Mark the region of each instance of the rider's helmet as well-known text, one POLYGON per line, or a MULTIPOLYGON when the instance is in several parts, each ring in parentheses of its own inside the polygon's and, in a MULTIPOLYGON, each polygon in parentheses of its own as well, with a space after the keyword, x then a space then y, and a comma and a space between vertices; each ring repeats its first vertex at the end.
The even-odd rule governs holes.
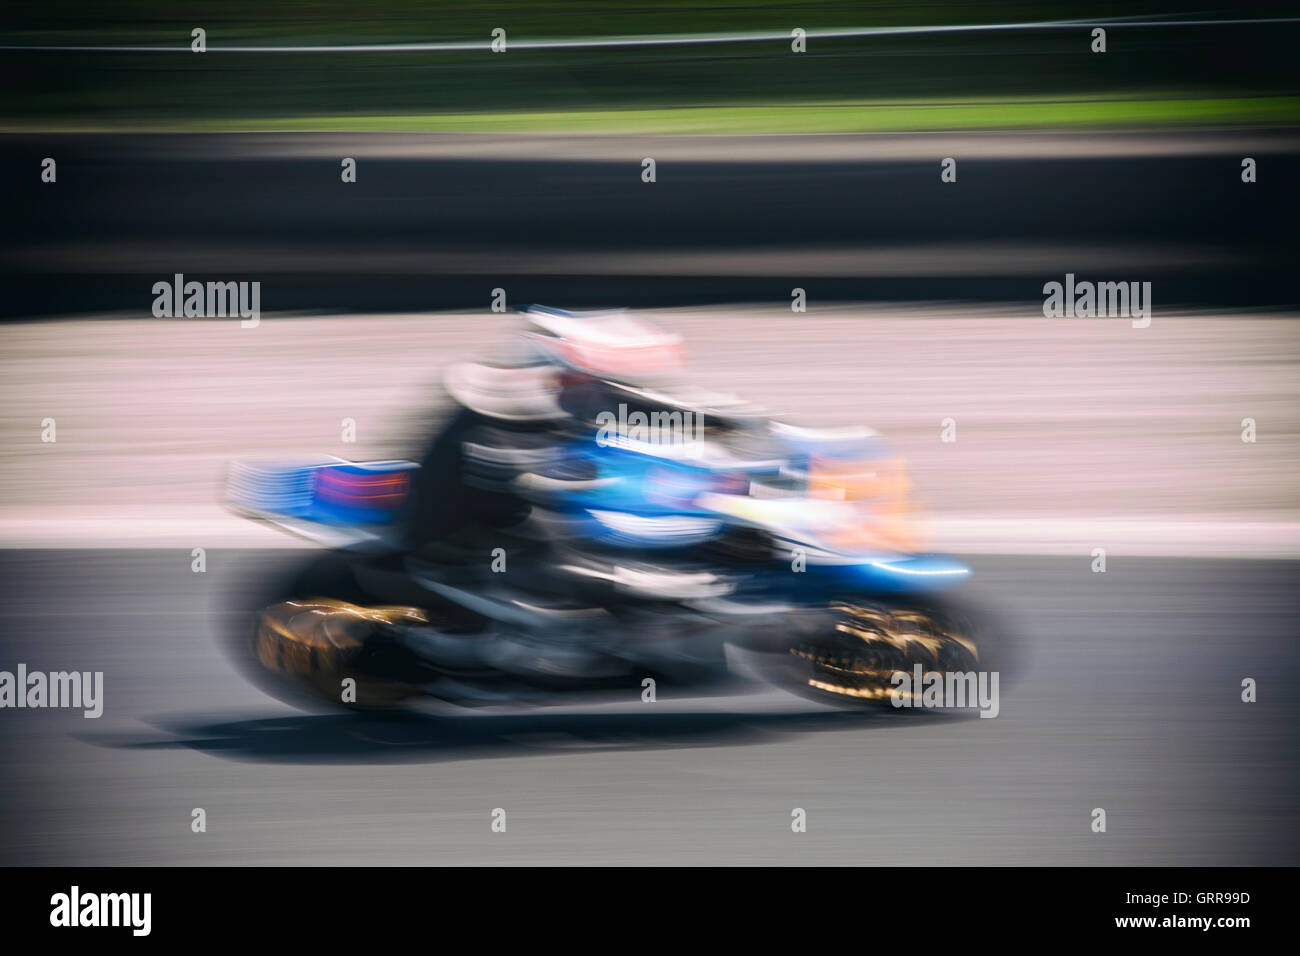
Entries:
POLYGON ((524 312, 529 325, 524 337, 531 348, 561 367, 559 404, 573 418, 589 422, 598 412, 615 410, 623 405, 629 411, 661 412, 690 411, 716 422, 750 419, 759 413, 755 406, 729 395, 701 388, 685 380, 685 355, 681 337, 643 317, 623 311, 578 313, 534 306, 524 312))
POLYGON ((443 378, 447 391, 461 404, 492 419, 519 423, 540 422, 578 415, 584 406, 607 399, 606 390, 624 385, 642 385, 669 380, 683 368, 681 337, 624 311, 572 312, 540 306, 529 306, 522 310, 524 327, 508 352, 487 361, 451 365, 443 378))
POLYGON ((645 319, 622 310, 593 312, 572 312, 541 306, 529 306, 522 311, 525 322, 524 340, 538 355, 573 373, 596 379, 644 385, 669 380, 684 369, 684 359, 681 337, 645 319))

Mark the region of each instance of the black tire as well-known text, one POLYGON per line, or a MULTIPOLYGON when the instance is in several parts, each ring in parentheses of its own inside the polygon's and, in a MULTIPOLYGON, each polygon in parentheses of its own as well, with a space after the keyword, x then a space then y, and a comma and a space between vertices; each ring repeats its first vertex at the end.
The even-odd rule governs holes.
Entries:
POLYGON ((924 673, 973 672, 998 672, 1000 688, 1016 678, 1020 664, 1013 637, 987 614, 972 607, 937 603, 893 604, 881 601, 857 599, 833 603, 828 609, 802 616, 779 668, 787 687, 800 695, 841 705, 894 710, 896 685, 890 680, 899 670, 911 674, 918 663, 924 673))
POLYGON ((290 623, 294 614, 320 614, 334 609, 327 602, 363 607, 372 602, 357 581, 356 569, 361 557, 344 552, 327 552, 296 564, 270 579, 246 584, 233 598, 234 611, 223 638, 227 654, 240 672, 256 686, 273 697, 300 708, 384 711, 398 707, 416 691, 409 684, 376 676, 370 663, 381 628, 359 617, 344 627, 333 626, 323 637, 317 628, 312 639, 290 623), (343 680, 354 680, 355 702, 344 701, 343 680), (286 606, 290 601, 303 607, 286 606))

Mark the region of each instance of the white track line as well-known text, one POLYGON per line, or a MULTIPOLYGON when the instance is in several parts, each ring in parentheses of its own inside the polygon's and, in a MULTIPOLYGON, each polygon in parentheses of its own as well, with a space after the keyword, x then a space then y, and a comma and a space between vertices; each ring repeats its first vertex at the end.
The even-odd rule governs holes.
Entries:
MULTIPOLYGON (((1300 558, 1300 522, 1283 520, 1167 518, 1148 516, 1122 517, 979 515, 935 515, 929 524, 934 551, 963 554, 1073 555, 1090 561, 1093 548, 1104 547, 1108 556, 1212 558, 1300 558)), ((64 509, 59 512, 43 509, 0 516, 0 549, 102 549, 123 550, 150 548, 313 548, 312 543, 279 530, 267 523, 242 519, 213 505, 168 512, 164 509, 124 509, 124 513, 64 509)))

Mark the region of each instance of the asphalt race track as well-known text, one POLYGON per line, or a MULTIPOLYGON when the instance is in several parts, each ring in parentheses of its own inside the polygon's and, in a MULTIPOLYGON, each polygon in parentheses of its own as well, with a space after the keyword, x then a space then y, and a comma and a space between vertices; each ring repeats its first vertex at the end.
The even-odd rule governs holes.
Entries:
POLYGON ((1293 631, 1300 600, 1293 561, 1112 558, 1105 574, 1091 573, 1089 558, 976 558, 975 597, 1000 613, 1029 649, 1021 680, 1001 690, 1001 714, 993 720, 925 714, 836 712, 776 691, 644 704, 632 692, 627 702, 511 714, 461 714, 393 720, 295 712, 251 687, 232 669, 215 642, 240 585, 300 556, 294 552, 211 551, 206 574, 193 574, 187 549, 0 552, 5 666, 104 671, 105 714, 95 721, 64 710, 14 710, 2 713, 0 807, 5 834, 0 863, 79 865, 616 863, 621 864, 1296 864, 1300 662, 1293 631), (807 810, 808 832, 792 834, 789 815, 796 806, 807 810), (1258 680, 1258 703, 1240 702, 1242 678, 1258 680), (1094 807, 1107 809, 1108 832, 1089 831, 1094 807), (493 809, 508 811, 507 833, 490 832, 493 809), (189 830, 194 807, 207 811, 207 833, 189 830))

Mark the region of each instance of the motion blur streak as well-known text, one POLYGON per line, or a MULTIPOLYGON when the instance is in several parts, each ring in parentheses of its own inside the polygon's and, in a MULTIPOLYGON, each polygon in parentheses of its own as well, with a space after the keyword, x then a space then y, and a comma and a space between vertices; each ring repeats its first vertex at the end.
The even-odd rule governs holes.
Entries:
POLYGON ((263 311, 482 310, 493 287, 507 288, 512 302, 557 302, 576 308, 790 300, 791 288, 806 288, 813 302, 911 299, 1041 302, 1043 283, 1066 275, 1152 281, 1159 306, 1296 307, 1300 300, 1287 268, 1296 255, 1295 218, 1300 209, 1300 137, 1292 130, 1133 133, 1010 133, 744 137, 397 134, 86 135, 1 137, 0 173, 18 179, 28 161, 53 154, 78 177, 49 191, 23 190, 12 196, 13 220, 27 225, 0 238, 0 313, 17 316, 113 310, 148 316, 151 284, 179 272, 198 279, 233 278, 261 281, 263 311), (959 182, 939 188, 939 157, 960 155, 959 182), (338 183, 338 157, 355 155, 362 165, 356 184, 338 183), (1254 156, 1266 173, 1252 186, 1239 182, 1241 156, 1254 156), (662 174, 653 185, 640 181, 640 157, 656 157, 662 174))
MULTIPOLYGON (((758 398, 778 413, 835 426, 868 423, 885 434, 909 463, 918 494, 933 519, 939 547, 956 550, 1021 548, 1087 554, 1102 535, 1148 553, 1299 554, 1294 470, 1300 458, 1300 333, 1285 315, 1160 314, 1142 331, 1121 320, 1048 320, 1033 306, 827 306, 799 316, 778 307, 674 310, 654 314, 683 334, 694 375, 711 387, 758 398), (1241 443, 1240 422, 1249 416, 1261 423, 1258 443, 1241 443), (946 416, 958 421, 957 442, 939 441, 946 416)), ((411 457, 441 413, 433 388, 444 368, 507 336, 516 319, 501 314, 265 318, 255 331, 231 321, 110 319, 0 326, 0 402, 6 410, 0 452, 0 481, 6 489, 0 538, 9 544, 95 545, 119 542, 185 544, 192 521, 216 542, 279 543, 218 509, 219 481, 229 459, 336 455, 372 459, 411 457), (49 414, 59 420, 59 443, 41 444, 37 424, 49 414), (342 443, 338 421, 347 415, 360 423, 357 443, 342 443)))
MULTIPOLYGON (((1211 27, 1297 23, 1300 18, 1248 18, 1153 20, 1134 18, 1113 18, 1011 23, 823 29, 806 30, 807 38, 815 40, 932 34, 1054 30, 1118 23, 1124 28, 1193 27, 1211 27)), ((693 34, 510 40, 509 47, 520 50, 621 48, 626 47, 660 47, 789 41, 791 34, 750 31, 724 34, 693 34)), ((209 53, 377 53, 490 51, 491 41, 472 43, 443 41, 418 43, 311 45, 210 46, 209 53)), ((189 46, 52 46, 0 46, 0 50, 49 52, 191 53, 189 46)))

